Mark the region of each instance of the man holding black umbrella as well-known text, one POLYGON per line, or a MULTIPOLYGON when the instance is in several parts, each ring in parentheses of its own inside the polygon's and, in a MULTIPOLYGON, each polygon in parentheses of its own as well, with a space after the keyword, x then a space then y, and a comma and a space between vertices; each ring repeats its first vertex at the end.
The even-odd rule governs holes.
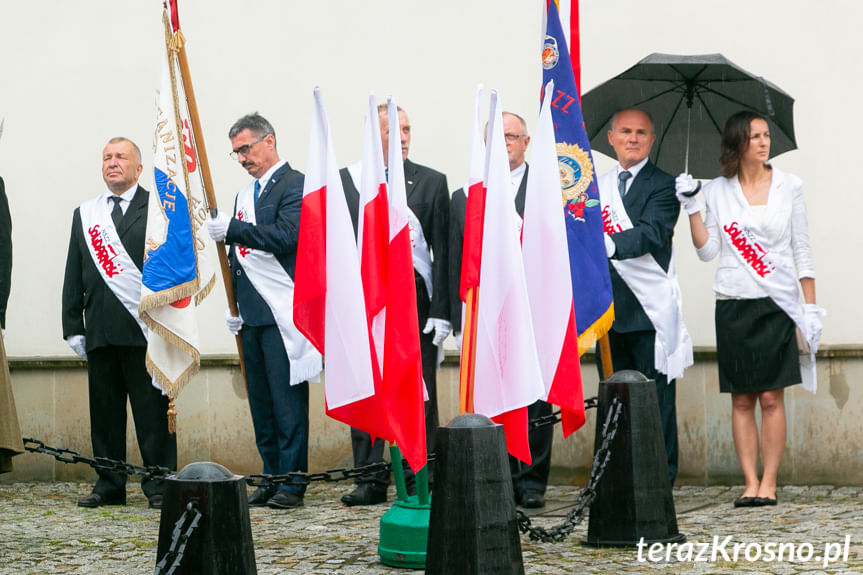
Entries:
POLYGON ((692 362, 692 344, 682 320, 679 288, 673 263, 672 244, 673 230, 678 218, 680 204, 676 202, 674 178, 656 167, 648 158, 656 136, 652 119, 645 111, 625 108, 615 114, 607 134, 609 143, 616 154, 618 165, 598 180, 615 310, 615 320, 609 333, 613 370, 634 369, 655 381, 668 464, 669 478, 673 486, 677 473, 678 447, 675 401, 676 395, 675 381, 692 362))

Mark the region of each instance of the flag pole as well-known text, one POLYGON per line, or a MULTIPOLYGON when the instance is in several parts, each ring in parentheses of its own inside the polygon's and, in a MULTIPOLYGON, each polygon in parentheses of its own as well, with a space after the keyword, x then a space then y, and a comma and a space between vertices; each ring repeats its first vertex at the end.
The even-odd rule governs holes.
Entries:
MULTIPOLYGON (((201 170, 207 207, 212 218, 218 211, 206 150, 203 137, 188 63, 184 46, 185 42, 179 27, 172 39, 178 46, 177 52, 179 65, 187 99, 187 104, 201 170)), ((226 248, 224 241, 217 241, 216 246, 229 309, 232 316, 239 317, 239 312, 234 294, 226 248)), ((236 334, 235 338, 242 375, 245 383, 245 371, 241 336, 236 334)))
POLYGON ((460 368, 460 407, 459 414, 474 413, 474 382, 476 354, 476 317, 478 302, 478 295, 476 286, 467 289, 465 298, 466 302, 465 317, 461 355, 460 368))

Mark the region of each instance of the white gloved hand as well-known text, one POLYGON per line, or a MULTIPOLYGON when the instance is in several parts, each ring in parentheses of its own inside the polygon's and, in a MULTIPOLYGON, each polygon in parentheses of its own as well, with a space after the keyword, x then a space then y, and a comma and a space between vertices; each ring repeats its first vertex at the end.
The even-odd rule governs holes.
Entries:
POLYGON ((613 256, 616 251, 616 245, 615 243, 608 234, 604 234, 604 240, 607 256, 609 259, 613 256))
POLYGON ((244 324, 243 317, 242 319, 241 315, 235 316, 232 315, 230 309, 226 308, 225 313, 225 319, 227 327, 230 333, 234 335, 238 335, 242 328, 244 324))
POLYGON ((233 218, 222 212, 218 212, 217 216, 213 218, 207 218, 206 223, 209 234, 213 240, 218 242, 224 240, 231 220, 233 218))
POLYGON ((701 208, 700 202, 698 198, 698 194, 688 197, 683 194, 691 193, 696 189, 696 185, 691 175, 682 172, 675 181, 676 196, 682 207, 687 214, 690 215, 700 212, 701 208))
POLYGON ((451 330, 451 325, 449 321, 443 319, 433 318, 428 318, 427 322, 423 330, 423 334, 429 334, 434 330, 433 344, 437 346, 441 344, 451 330))
POLYGON ((461 331, 454 333, 454 337, 456 345, 458 350, 461 351, 462 347, 462 333, 461 331))
POLYGON ((86 344, 86 340, 84 335, 72 335, 67 338, 67 343, 73 351, 83 359, 87 361, 86 344))
POLYGON ((2 334, 2 338, 5 339, 5 334, 6 332, 5 328, 1 328, 3 329, 0 329, 0 334, 2 334))
POLYGON ((826 315, 826 311, 815 304, 804 304, 804 320, 807 330, 808 342, 813 353, 817 352, 819 346, 822 329, 822 322, 821 317, 826 315))

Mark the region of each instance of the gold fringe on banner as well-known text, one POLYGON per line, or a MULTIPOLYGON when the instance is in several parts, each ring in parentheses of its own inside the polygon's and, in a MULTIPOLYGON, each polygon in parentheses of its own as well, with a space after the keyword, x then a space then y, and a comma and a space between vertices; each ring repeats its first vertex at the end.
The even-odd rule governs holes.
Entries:
POLYGON ((610 330, 614 320, 614 307, 612 303, 607 311, 591 326, 578 337, 579 358, 587 351, 594 347, 595 343, 606 333, 610 330))

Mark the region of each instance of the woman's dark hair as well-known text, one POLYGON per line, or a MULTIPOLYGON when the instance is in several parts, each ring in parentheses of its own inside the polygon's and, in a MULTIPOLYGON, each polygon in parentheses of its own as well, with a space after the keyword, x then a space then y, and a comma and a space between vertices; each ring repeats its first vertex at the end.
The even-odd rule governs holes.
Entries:
POLYGON ((733 115, 727 120, 721 137, 720 173, 723 177, 730 178, 738 174, 741 155, 748 149, 749 143, 751 121, 757 119, 768 121, 763 115, 748 110, 744 110, 733 115))

